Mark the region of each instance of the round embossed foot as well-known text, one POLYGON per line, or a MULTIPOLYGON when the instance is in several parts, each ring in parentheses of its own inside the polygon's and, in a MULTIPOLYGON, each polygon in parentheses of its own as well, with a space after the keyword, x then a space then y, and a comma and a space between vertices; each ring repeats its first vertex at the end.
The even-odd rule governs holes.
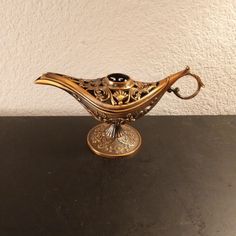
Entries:
POLYGON ((116 127, 117 132, 113 133, 110 131, 114 128, 110 125, 105 123, 103 123, 96 126, 90 130, 87 136, 87 141, 88 145, 93 152, 98 155, 103 157, 116 159, 115 158, 127 157, 135 153, 139 148, 141 144, 141 137, 138 131, 133 127, 126 124, 116 127))

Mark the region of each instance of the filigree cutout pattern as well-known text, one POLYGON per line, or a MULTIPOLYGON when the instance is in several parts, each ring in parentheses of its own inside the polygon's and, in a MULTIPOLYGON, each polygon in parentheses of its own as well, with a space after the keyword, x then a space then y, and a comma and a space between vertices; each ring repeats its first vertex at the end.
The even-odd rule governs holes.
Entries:
POLYGON ((133 86, 131 88, 127 89, 112 89, 107 86, 106 82, 105 77, 103 78, 99 78, 94 80, 76 79, 71 79, 80 86, 86 90, 97 99, 102 102, 104 102, 113 105, 121 105, 130 103, 136 101, 140 99, 144 96, 152 91, 157 86, 156 83, 147 83, 139 82, 135 81, 133 86))

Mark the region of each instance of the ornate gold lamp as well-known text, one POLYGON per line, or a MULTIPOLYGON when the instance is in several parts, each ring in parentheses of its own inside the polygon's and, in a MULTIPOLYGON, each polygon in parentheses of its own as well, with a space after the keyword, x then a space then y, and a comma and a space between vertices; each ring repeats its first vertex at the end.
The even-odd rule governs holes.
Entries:
POLYGON ((145 115, 157 104, 166 91, 172 92, 181 99, 190 99, 196 96, 204 85, 198 75, 191 74, 188 66, 186 69, 171 75, 161 81, 148 83, 136 81, 124 74, 116 73, 100 78, 93 80, 78 79, 65 75, 54 73, 46 73, 36 80, 36 84, 43 84, 55 86, 64 90, 73 96, 76 100, 80 102, 90 114, 102 123, 92 128, 88 133, 87 140, 88 145, 92 151, 98 155, 109 158, 117 158, 129 156, 137 151, 141 144, 141 137, 138 131, 128 124, 145 115), (179 92, 179 88, 170 88, 179 78, 187 75, 191 76, 196 79, 198 86, 197 90, 190 96, 186 97, 182 97, 179 92))

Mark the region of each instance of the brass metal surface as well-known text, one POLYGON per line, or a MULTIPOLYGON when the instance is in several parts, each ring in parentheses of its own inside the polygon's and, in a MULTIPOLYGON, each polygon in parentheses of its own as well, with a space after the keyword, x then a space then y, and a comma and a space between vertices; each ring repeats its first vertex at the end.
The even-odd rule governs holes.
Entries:
POLYGON ((160 81, 156 82, 142 82, 134 80, 124 74, 115 73, 104 77, 92 80, 80 79, 60 74, 50 72, 43 75, 36 80, 36 84, 43 84, 55 86, 64 90, 70 94, 82 104, 89 113, 99 121, 107 124, 98 125, 90 131, 88 135, 88 144, 92 151, 99 155, 111 158, 128 156, 137 151, 141 144, 141 139, 139 133, 133 128, 124 124, 134 121, 148 113, 158 102, 167 91, 172 92, 181 99, 190 99, 196 96, 202 87, 204 86, 199 76, 190 73, 190 68, 187 67, 183 70, 171 75, 160 81), (182 97, 179 92, 179 88, 174 88, 170 87, 180 78, 188 75, 196 79, 198 86, 197 90, 191 95, 186 97, 182 97), (121 140, 126 140, 124 145, 121 140))
POLYGON ((118 126, 119 131, 114 131, 113 136, 111 130, 115 128, 110 125, 105 123, 101 123, 90 130, 87 136, 87 141, 88 145, 93 152, 98 155, 109 158, 114 159, 112 158, 128 157, 134 154, 138 150, 141 145, 141 137, 139 133, 136 129, 131 126, 126 124, 118 126))

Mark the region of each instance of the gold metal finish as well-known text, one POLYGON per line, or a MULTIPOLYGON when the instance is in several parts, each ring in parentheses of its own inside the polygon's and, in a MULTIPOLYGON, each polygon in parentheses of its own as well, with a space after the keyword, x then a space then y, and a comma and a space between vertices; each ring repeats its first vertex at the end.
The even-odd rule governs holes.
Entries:
POLYGON ((204 86, 204 85, 201 80, 199 76, 196 75, 189 72, 185 74, 188 75, 189 75, 196 79, 198 86, 197 90, 191 95, 189 96, 184 97, 180 95, 179 91, 181 90, 178 87, 174 88, 174 89, 170 87, 167 91, 170 92, 174 92, 175 95, 180 98, 186 100, 190 99, 196 96, 199 92, 202 86, 203 88, 204 86))
POLYGON ((141 145, 141 137, 139 133, 136 129, 131 126, 126 124, 122 125, 113 125, 115 124, 110 125, 105 123, 103 123, 96 126, 90 130, 87 137, 87 141, 88 145, 93 152, 98 155, 109 158, 125 157, 134 154, 138 150, 141 145))
POLYGON ((175 93, 175 95, 182 99, 190 99, 196 96, 202 87, 204 86, 199 76, 190 73, 190 68, 186 66, 186 69, 171 75, 164 79, 158 82, 145 83, 133 80, 127 75, 115 73, 104 77, 93 80, 78 79, 65 75, 53 73, 46 73, 36 80, 36 84, 43 84, 55 86, 64 90, 74 97, 84 106, 87 111, 99 121, 107 124, 101 124, 93 128, 89 133, 87 139, 88 144, 92 151, 99 155, 110 158, 124 157, 135 153, 141 145, 141 138, 137 130, 127 124, 143 116, 151 110, 159 101, 166 91, 175 93), (179 88, 170 88, 180 78, 187 75, 192 76, 198 82, 198 87, 195 93, 187 97, 182 97, 179 93, 179 88))

